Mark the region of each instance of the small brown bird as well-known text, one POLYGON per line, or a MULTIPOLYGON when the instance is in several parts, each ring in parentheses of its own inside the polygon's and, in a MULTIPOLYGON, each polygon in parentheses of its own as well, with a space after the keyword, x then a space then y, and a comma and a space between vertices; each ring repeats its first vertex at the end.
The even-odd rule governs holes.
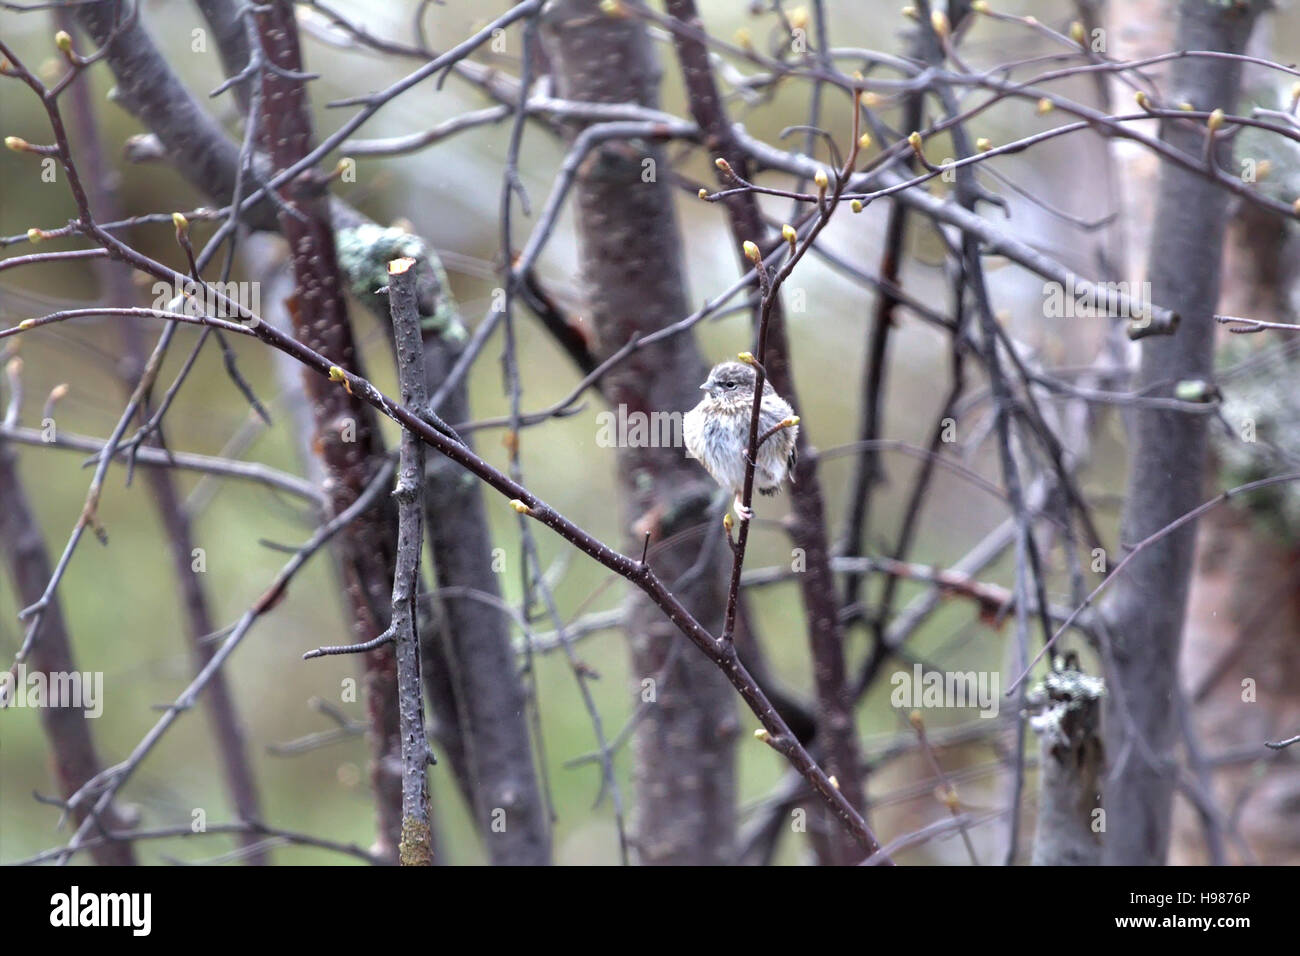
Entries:
MULTIPOLYGON (((719 485, 733 493, 735 514, 743 521, 751 520, 753 512, 742 503, 749 430, 753 406, 756 372, 752 366, 732 360, 715 366, 700 389, 706 393, 704 399, 684 417, 683 432, 687 453, 700 462, 719 485)), ((792 471, 796 462, 797 423, 774 432, 759 448, 754 475, 755 486, 762 495, 776 495, 786 476, 793 482, 792 471)), ((794 417, 792 408, 765 379, 761 403, 758 433, 759 439, 781 422, 794 417)))

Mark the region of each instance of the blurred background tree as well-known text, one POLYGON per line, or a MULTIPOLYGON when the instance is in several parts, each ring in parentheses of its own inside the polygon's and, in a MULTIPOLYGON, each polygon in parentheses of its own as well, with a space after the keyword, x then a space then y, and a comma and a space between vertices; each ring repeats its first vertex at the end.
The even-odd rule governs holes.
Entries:
MULTIPOLYGON (((780 265, 783 222, 817 238, 780 288, 775 382, 797 395, 807 479, 784 498, 758 501, 735 640, 741 657, 786 722, 902 863, 1029 862, 1034 841, 1040 749, 1014 695, 988 720, 971 707, 924 707, 919 727, 893 693, 914 671, 998 675, 1001 693, 1135 542, 1225 487, 1294 471, 1294 414, 1274 398, 1296 350, 1284 331, 1237 338, 1210 368, 1215 312, 1293 324, 1295 76, 1266 64, 1298 41, 1295 19, 1275 12, 1249 30, 1261 4, 1041 2, 896 6, 872 2, 559 2, 482 10, 459 3, 277 3, 254 16, 238 1, 103 3, 0 13, 4 47, 46 85, 72 70, 53 33, 65 28, 83 56, 108 40, 107 57, 81 67, 59 101, 97 222, 152 216, 113 233, 147 258, 189 272, 170 213, 183 209, 200 252, 229 218, 209 213, 326 142, 317 174, 253 205, 201 273, 255 293, 260 316, 398 395, 383 266, 400 254, 419 258, 425 374, 441 414, 480 454, 600 540, 648 563, 713 635, 721 633, 731 562, 708 477, 677 448, 602 444, 600 413, 686 412, 709 365, 755 348, 759 301, 740 242, 749 237, 780 265), (1183 314, 1176 336, 1129 342, 1122 319, 1051 311, 1063 278, 1142 284, 1165 245, 1176 282, 1153 282, 1154 302, 1183 314), (1153 511, 1126 472, 1167 438, 1181 491, 1153 511), (855 85, 864 90, 858 180, 829 214, 810 201, 853 144, 855 85), (1140 373, 1142 356, 1196 333, 1201 366, 1140 373), (1185 48, 1242 50, 1261 59, 1249 67, 1209 57, 1114 67, 1185 48), (630 341, 700 313, 702 320, 589 376, 630 341), (394 94, 392 86, 480 31, 447 70, 394 94), (1185 426, 1215 444, 1207 473, 1171 437, 1185 426), (1220 245, 1205 222, 1223 226, 1228 250, 1218 306, 1187 272, 1213 286, 1220 245), (1215 107, 1228 114, 1207 176, 1204 130, 1215 107), (339 276, 326 327, 311 276, 339 276), (853 209, 847 196, 886 187, 890 176, 916 183, 853 209), (275 56, 294 32, 305 76, 275 56), (1175 386, 1192 377, 1217 383, 1199 397, 1175 386), (1191 159, 1159 162, 1158 140, 1191 159), (726 155, 751 189, 714 166, 726 155), (959 169, 937 167, 1013 143, 959 169), (374 116, 332 142, 358 110, 374 116), (385 89, 382 100, 329 106, 385 89)), ((427 450, 425 585, 421 622, 437 862, 851 862, 863 856, 781 755, 753 741, 754 714, 657 606, 433 450, 427 450)), ((398 441, 398 425, 256 340, 177 324, 137 427, 166 407, 128 487, 122 458, 108 470, 97 514, 108 543, 85 536, 62 575, 27 666, 61 671, 53 635, 65 632, 73 667, 104 673, 104 715, 87 726, 102 768, 124 759, 324 517, 356 499, 398 441), (166 449, 256 463, 305 480, 293 489, 146 463, 166 449)), ((1109 686, 1126 663, 1109 651, 1164 601, 1177 621, 1159 628, 1161 689, 1147 683, 1108 713, 1106 758, 1125 773, 1124 843, 1148 861, 1234 862, 1289 860, 1300 836, 1285 814, 1299 781, 1292 752, 1262 745, 1297 733, 1292 484, 1213 513, 1213 551, 1194 566, 1189 535, 1176 562, 1118 579, 1106 619, 1087 609, 1060 643, 1109 686)), ((394 856, 397 740, 391 652, 303 661, 305 651, 374 637, 386 624, 397 520, 382 503, 304 566, 188 713, 179 716, 115 798, 118 824, 147 830, 246 819, 394 856)), ((62 437, 111 435, 156 346, 159 322, 102 315, 0 338, 9 369, 0 463, 8 573, 0 579, 0 648, 16 659, 30 632, 17 613, 42 594, 86 499, 89 452, 39 446, 45 418, 62 437)), ((93 238, 26 239, 78 217, 66 171, 13 148, 0 154, 0 325, 91 304, 148 306, 175 291, 137 268, 90 258, 9 265, 19 255, 93 247, 93 238)), ((20 860, 67 841, 56 802, 69 794, 40 711, 12 707, 0 713, 0 860, 20 860)), ((289 835, 248 832, 135 842, 139 861, 350 862, 289 835)), ((48 115, 27 86, 0 77, 0 130, 33 144, 51 143, 48 115)), ((122 845, 94 857, 124 862, 122 845)))

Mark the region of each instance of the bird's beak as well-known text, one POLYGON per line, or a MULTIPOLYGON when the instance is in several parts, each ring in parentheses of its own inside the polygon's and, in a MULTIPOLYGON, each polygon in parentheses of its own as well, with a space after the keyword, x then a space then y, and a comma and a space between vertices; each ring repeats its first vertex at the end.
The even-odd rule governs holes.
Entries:
POLYGON ((701 390, 708 391, 710 387, 709 383, 706 381, 705 383, 700 385, 699 388, 701 390))

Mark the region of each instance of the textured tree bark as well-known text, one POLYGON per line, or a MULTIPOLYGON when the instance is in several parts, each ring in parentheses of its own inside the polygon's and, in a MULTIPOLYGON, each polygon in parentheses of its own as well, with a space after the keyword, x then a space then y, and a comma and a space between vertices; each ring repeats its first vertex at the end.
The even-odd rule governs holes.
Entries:
MULTIPOLYGON (((1186 526, 1142 552, 1117 580, 1106 614, 1114 645, 1106 718, 1106 751, 1113 765, 1108 776, 1104 862, 1111 864, 1148 865, 1165 863, 1169 844, 1178 721, 1176 687, 1181 639, 1195 542, 1195 525, 1186 526), (1130 712, 1135 741, 1118 708, 1125 704, 1130 712)), ((1145 339, 1134 390, 1169 396, 1177 380, 1211 378, 1214 331, 1213 315, 1219 295, 1222 246, 1228 198, 1225 192, 1190 172, 1167 164, 1162 167, 1148 268, 1151 300, 1174 310, 1183 318, 1175 334, 1145 339)), ((1131 545, 1165 527, 1204 499, 1206 436, 1205 417, 1138 408, 1129 419, 1130 458, 1120 540, 1131 545)), ((1204 0, 1186 0, 1179 4, 1176 48, 1242 52, 1262 3, 1250 2, 1222 5, 1204 0)), ((1166 88, 1175 102, 1189 101, 1196 109, 1233 111, 1237 98, 1241 65, 1231 60, 1175 60, 1166 88)), ((1161 138, 1193 156, 1205 149, 1205 129, 1166 120, 1161 138)), ((1214 159, 1222 165, 1229 156, 1227 145, 1218 143, 1214 159)))
MULTIPOLYGON (((511 623, 502 610, 478 598, 444 597, 422 625, 425 683, 433 708, 435 729, 477 819, 491 860, 502 865, 546 865, 552 861, 549 818, 535 769, 527 718, 527 699, 509 632, 511 623)), ((422 335, 424 372, 429 396, 436 393, 461 354, 464 332, 434 251, 421 238, 392 228, 379 237, 379 228, 341 202, 333 203, 333 221, 343 247, 342 265, 357 296, 368 302, 386 280, 383 261, 401 255, 417 258, 416 285, 422 335)), ((438 588, 467 588, 497 599, 501 596, 499 569, 493 567, 492 541, 480 484, 442 455, 427 456, 425 471, 424 512, 438 588)), ((472 418, 464 379, 449 392, 437 412, 445 421, 458 422, 472 418)))
MULTIPOLYGON (((492 861, 503 864, 538 865, 551 862, 548 813, 538 785, 525 713, 525 692, 516 670, 508 623, 499 611, 477 600, 448 600, 441 615, 426 614, 430 626, 421 627, 424 679, 432 710, 431 726, 467 800, 479 815, 492 861), (487 827, 488 815, 498 808, 506 811, 505 831, 487 827)), ((498 576, 492 571, 491 542, 480 486, 440 456, 429 456, 426 464, 425 521, 439 585, 471 587, 499 597, 498 576)), ((228 0, 201 0, 200 9, 217 36, 226 75, 238 72, 248 61, 249 49, 235 5, 228 0)), ((421 314, 426 318, 451 310, 449 296, 431 263, 436 255, 418 236, 389 239, 403 255, 405 247, 419 246, 419 289, 421 314)), ((445 324, 424 323, 426 378, 432 395, 454 363, 460 348, 445 324)), ((378 231, 378 226, 342 201, 331 202, 331 215, 335 231, 378 231)), ((363 301, 374 301, 373 270, 383 264, 350 258, 343 264, 351 287, 364 291, 363 301)), ((442 414, 453 422, 470 418, 467 392, 463 382, 447 395, 442 414)), ((186 149, 188 136, 163 124, 154 130, 171 148, 186 149)), ((233 182, 233 167, 217 182, 224 192, 205 187, 227 201, 233 182)), ((223 157, 230 151, 222 142, 207 145, 223 157)))
MULTIPOLYGON (((468 801, 470 792, 461 743, 460 727, 441 639, 433 632, 444 624, 433 615, 422 613, 417 621, 421 648, 421 672, 430 706, 429 733, 439 743, 435 753, 439 761, 449 763, 458 784, 468 801)), ((293 281, 283 239, 271 233, 252 233, 239 246, 250 276, 263 285, 262 319, 288 335, 293 331, 286 304, 292 295, 293 281)), ((276 378, 290 424, 298 460, 308 479, 324 484, 325 474, 323 463, 313 450, 314 420, 299 363, 277 351, 273 358, 276 378)), ((434 863, 448 863, 439 850, 439 829, 435 808, 430 806, 430 841, 434 863)), ((344 580, 343 556, 336 542, 332 542, 329 551, 335 573, 340 581, 344 580)))
MULTIPOLYGON (((444 636, 442 642, 458 711, 474 805, 492 862, 507 865, 545 865, 551 863, 551 840, 548 813, 538 780, 528 728, 526 691, 519 676, 519 664, 508 633, 510 624, 500 609, 480 600, 454 596, 443 600, 444 636), (496 810, 505 810, 504 829, 491 826, 496 810)), ((493 566, 490 533, 481 485, 443 455, 429 456, 426 472, 426 518, 438 587, 468 587, 501 598, 500 575, 493 566)), ((444 381, 459 355, 459 346, 436 332, 426 331, 424 349, 425 370, 431 393, 444 381)), ((448 422, 466 421, 472 416, 463 384, 450 392, 440 413, 448 422)))
MULTIPOLYGON (((297 338, 347 370, 360 373, 360 359, 346 311, 325 192, 309 172, 281 188, 281 197, 300 214, 279 216, 281 231, 289 245, 296 292, 288 308, 297 338)), ((379 459, 384 453, 373 411, 344 388, 317 375, 304 374, 316 425, 315 446, 327 469, 326 489, 334 515, 352 503, 373 477, 379 459)), ((394 572, 396 516, 391 499, 342 529, 338 538, 355 641, 370 641, 385 630, 394 572)), ((371 773, 379 821, 379 853, 394 859, 401 840, 401 769, 395 658, 391 644, 363 655, 372 753, 371 773)), ((275 170, 287 168, 311 151, 312 130, 303 82, 267 71, 261 76, 263 115, 260 119, 261 140, 275 170)), ((258 11, 255 19, 269 60, 286 71, 301 72, 302 64, 292 5, 278 1, 258 11)))
MULTIPOLYGON (((422 505, 425 459, 424 446, 409 430, 402 433, 396 490, 399 530, 391 616, 397 666, 403 776, 402 801, 402 837, 398 855, 403 866, 432 864, 432 842, 427 774, 429 748, 425 729, 419 640, 417 636, 417 606, 420 576, 419 567, 423 546, 423 516, 422 505)), ((411 408, 425 408, 427 399, 414 259, 400 258, 388 263, 389 286, 388 299, 392 319, 402 403, 411 408)))
MULTIPOLYGON (((31 605, 41 598, 53 572, 43 538, 17 470, 17 459, 5 441, 0 441, 0 548, 6 556, 15 595, 20 605, 31 605)), ((91 723, 76 707, 39 707, 41 721, 50 744, 55 782, 65 801, 103 770, 90 733, 91 723)), ((77 672, 70 640, 57 596, 46 609, 39 634, 32 645, 29 660, 30 670, 44 674, 77 672)), ((133 845, 127 841, 108 841, 90 850, 97 864, 114 866, 137 865, 133 845)), ((112 805, 99 817, 105 828, 116 831, 130 828, 112 805)), ((93 798, 71 813, 78 824, 85 819, 87 807, 94 803, 93 798)))
MULTIPOLYGON (((643 864, 719 864, 729 862, 735 833, 735 704, 726 679, 716 665, 687 647, 661 675, 680 636, 670 620, 638 591, 631 594, 628 630, 635 678, 655 681, 653 706, 638 728, 635 747, 636 817, 634 841, 643 864)), ((653 142, 609 142, 590 155, 578 174, 575 190, 580 257, 601 360, 636 334, 652 332, 688 314, 679 235, 662 150, 653 142)), ((677 581, 678 595, 706 629, 720 631, 726 594, 718 571, 725 566, 721 528, 706 526, 711 484, 679 447, 622 447, 617 454, 624 515, 631 529, 629 550, 639 554, 644 530, 661 540, 683 531, 703 530, 652 557, 654 569, 665 581, 677 581), (703 572, 681 580, 696 561, 701 547, 715 549, 703 572)), ((543 13, 544 40, 562 97, 582 101, 656 106, 660 72, 644 27, 636 19, 604 15, 597 0, 558 0, 543 13)), ((708 368, 690 335, 681 335, 635 352, 604 379, 607 400, 625 414, 685 411, 695 403, 708 368)))
MULTIPOLYGON (((791 492, 792 512, 788 527, 793 543, 804 554, 806 571, 799 576, 813 661, 817 706, 817 746, 824 755, 824 769, 836 778, 846 799, 859 813, 865 810, 865 796, 851 700, 846 681, 843 634, 830 559, 823 500, 805 425, 799 432, 799 459, 791 492)), ((684 33, 673 33, 682 67, 692 114, 704 133, 710 154, 723 157, 742 178, 749 179, 747 156, 736 145, 703 43, 684 33)), ((782 306, 778 298, 773 306, 769 322, 766 368, 774 388, 799 411, 782 306)), ((743 191, 725 202, 739 261, 747 269, 741 246, 746 239, 761 243, 767 233, 755 194, 743 191)), ((860 861, 865 854, 850 834, 827 819, 830 845, 825 848, 831 863, 846 864, 860 861)), ((701 27, 694 0, 667 0, 668 13, 690 28, 701 27)))
MULTIPOLYGON (((233 192, 238 164, 239 144, 228 138, 218 122, 193 97, 158 52, 144 25, 138 5, 126 4, 119 0, 104 0, 98 3, 78 5, 75 9, 78 21, 99 46, 107 43, 107 59, 118 83, 116 89, 121 105, 161 137, 175 168, 189 183, 204 194, 229 197, 233 192), (115 32, 115 28, 126 21, 133 11, 135 17, 115 32)), ((276 212, 270 201, 262 200, 244 214, 243 221, 261 228, 273 229, 276 225, 276 212)))
POLYGON ((1032 860, 1035 866, 1084 866, 1100 864, 1102 847, 1096 812, 1101 803, 1101 779, 1104 763, 1101 735, 1101 706, 1102 682, 1073 668, 1050 671, 1043 684, 1030 694, 1030 705, 1039 711, 1030 722, 1040 738, 1039 803, 1032 860))

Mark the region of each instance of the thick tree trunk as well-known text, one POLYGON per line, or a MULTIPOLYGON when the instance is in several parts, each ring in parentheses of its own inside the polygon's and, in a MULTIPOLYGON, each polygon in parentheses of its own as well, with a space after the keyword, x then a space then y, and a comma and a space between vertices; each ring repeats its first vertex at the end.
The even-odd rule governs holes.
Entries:
MULTIPOLYGON (((290 247, 296 293, 288 306, 296 338, 349 371, 364 374, 347 315, 326 198, 301 177, 280 192, 300 215, 281 214, 279 225, 290 247)), ((327 469, 326 487, 333 515, 351 505, 372 479, 384 452, 373 410, 336 383, 303 372, 316 424, 315 446, 327 469)), ((343 529, 338 536, 354 638, 359 642, 372 640, 386 629, 395 561, 396 516, 391 499, 387 499, 343 529)), ((391 643, 363 655, 373 761, 371 771, 379 821, 379 853, 395 859, 401 839, 401 771, 395 659, 391 643)), ((304 83, 267 70, 262 77, 261 137, 275 170, 287 168, 311 151, 312 132, 304 83)), ((258 13, 257 24, 267 56, 279 68, 297 73, 303 69, 291 4, 278 1, 258 13)))
MULTIPOLYGON (((551 840, 547 808, 538 781, 528 729, 526 692, 519 675, 519 664, 509 636, 510 622, 499 607, 463 596, 444 599, 444 647, 459 713, 469 775, 482 834, 494 863, 513 865, 545 865, 551 863, 551 840), (504 810, 503 827, 492 824, 504 810)), ((500 576, 493 566, 490 534, 481 483, 468 479, 463 470, 444 456, 430 455, 427 467, 426 512, 437 585, 441 588, 470 588, 500 599, 500 576)), ((435 332, 425 336, 425 368, 431 395, 455 363, 459 347, 435 332)), ((453 389, 440 413, 448 421, 458 422, 470 419, 468 397, 463 386, 453 389)))
MULTIPOLYGON (((1174 749, 1178 733, 1177 693, 1179 655, 1195 541, 1195 527, 1189 524, 1138 555, 1117 580, 1106 614, 1113 643, 1106 722, 1107 753, 1111 762, 1106 797, 1105 862, 1113 864, 1163 864, 1169 847, 1172 796, 1177 774, 1174 749), (1121 717, 1121 706, 1129 710, 1131 725, 1121 717)), ((1174 335, 1145 338, 1134 390, 1168 396, 1177 380, 1210 378, 1228 194, 1203 178, 1166 163, 1162 168, 1148 268, 1151 300, 1176 311, 1183 320, 1174 335)), ((1202 501, 1205 494, 1206 417, 1143 408, 1132 411, 1129 430, 1131 452, 1120 540, 1129 547, 1159 531, 1202 501)), ((1223 5, 1202 0, 1184 0, 1179 6, 1176 48, 1242 52, 1261 3, 1223 5)), ((1196 109, 1234 111, 1242 65, 1228 60, 1175 60, 1166 88, 1176 101, 1189 101, 1196 109)), ((1206 129, 1181 121, 1165 121, 1162 139, 1193 156, 1204 152, 1206 129)), ((1229 148, 1220 142, 1215 159, 1224 164, 1229 148)))
MULTIPOLYGON (((827 773, 834 775, 845 798, 858 812, 865 812, 865 794, 852 705, 846 681, 843 632, 839 617, 839 602, 829 564, 831 556, 816 462, 805 425, 799 432, 799 459, 791 492, 791 517, 787 523, 793 544, 804 555, 806 571, 798 577, 807 619, 817 705, 817 731, 815 741, 827 773)), ((682 67, 692 114, 704 132, 710 153, 727 160, 740 177, 750 179, 748 158, 736 145, 704 44, 688 34, 676 33, 674 37, 682 67)), ((782 301, 775 300, 769 320, 766 367, 774 388, 799 410, 782 301)), ((750 268, 741 251, 744 241, 763 243, 767 233, 755 193, 743 191, 727 200, 726 208, 741 268, 750 268)), ((865 856, 851 835, 827 817, 828 845, 821 848, 827 863, 850 864, 865 856)), ((667 0, 669 13, 689 29, 702 29, 694 0, 667 0)))
MULTIPOLYGON (((493 567, 492 542, 481 485, 443 455, 429 455, 425 467, 424 512, 438 588, 474 591, 443 596, 421 627, 426 688, 432 703, 433 721, 466 797, 476 815, 491 861, 506 865, 545 865, 551 862, 550 822, 534 764, 527 717, 527 697, 510 637, 510 618, 490 600, 501 597, 499 569, 493 567)), ((342 203, 334 203, 333 219, 340 243, 340 260, 352 289, 362 301, 376 301, 376 293, 388 280, 384 263, 398 256, 416 257, 418 305, 422 321, 424 371, 429 396, 437 393, 462 352, 464 331, 435 253, 422 238, 394 229, 384 231, 342 203)), ((464 378, 435 410, 445 421, 460 422, 472 418, 464 378)))
MULTIPOLYGON (((635 776, 638 791, 635 840, 641 861, 650 864, 721 864, 729 861, 735 833, 735 738, 738 728, 732 692, 720 669, 683 643, 677 628, 638 591, 632 592, 628 627, 634 677, 654 700, 637 730, 635 776)), ((581 265, 600 359, 624 345, 632 335, 653 332, 688 314, 679 236, 663 152, 655 143, 612 140, 596 150, 582 163, 575 189, 581 265)), ((651 563, 661 579, 678 582, 677 594, 705 628, 720 632, 726 591, 719 572, 725 565, 721 527, 706 525, 711 483, 679 447, 622 447, 617 454, 631 553, 639 553, 644 530, 661 540, 686 531, 681 543, 654 553, 651 563), (683 580, 704 547, 714 550, 703 571, 683 580)), ((544 39, 562 97, 583 101, 656 106, 660 72, 643 25, 635 18, 604 15, 597 0, 557 0, 544 15, 544 39)), ((686 411, 695 403, 708 368, 691 336, 683 334, 636 352, 605 376, 603 393, 622 415, 686 411)))
POLYGON ((1030 694, 1030 705, 1037 712, 1030 722, 1040 739, 1039 803, 1032 861, 1034 865, 1098 865, 1101 861, 1101 845, 1098 809, 1101 803, 1101 778, 1104 764, 1101 725, 1103 682, 1072 667, 1051 671, 1042 684, 1030 694))

